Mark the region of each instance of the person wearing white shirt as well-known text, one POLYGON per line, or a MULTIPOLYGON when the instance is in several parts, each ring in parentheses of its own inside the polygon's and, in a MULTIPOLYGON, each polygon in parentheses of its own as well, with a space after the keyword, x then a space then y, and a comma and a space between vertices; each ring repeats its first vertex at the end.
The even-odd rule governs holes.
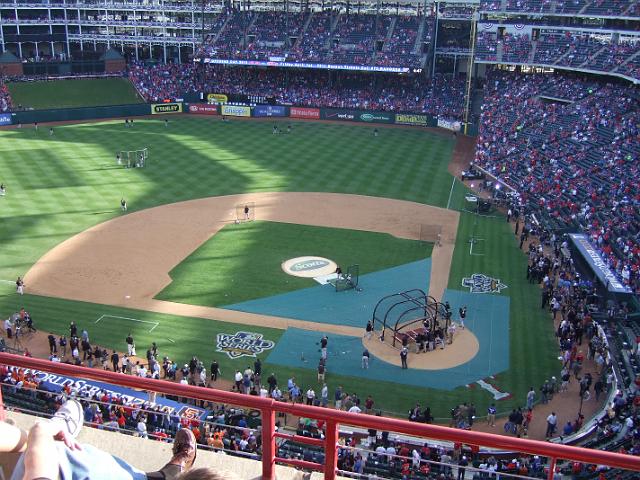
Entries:
POLYGON ((140 417, 138 422, 137 425, 137 432, 140 437, 144 438, 148 438, 146 423, 144 421, 144 417, 140 417))
POLYGON ((387 461, 391 461, 396 454, 396 450, 391 443, 386 449, 387 459, 387 461))
POLYGON ((325 383, 321 391, 321 405, 325 408, 328 404, 328 399, 329 393, 327 384, 325 383))
POLYGON ((314 390, 311 388, 309 388, 306 393, 307 400, 306 404, 308 405, 312 405, 316 395, 314 390))
POLYGON ((10 318, 7 318, 4 322, 4 328, 7 334, 7 337, 10 338, 12 337, 12 324, 10 318))
POLYGON ((262 386, 260 387, 259 396, 262 398, 267 398, 268 394, 268 390, 264 387, 266 386, 262 386))
POLYGON ((348 411, 350 413, 358 413, 358 414, 362 412, 362 411, 357 405, 353 405, 348 411))
POLYGON ((281 390, 277 387, 272 391, 271 395, 274 400, 280 401, 282 398, 282 394, 281 390))

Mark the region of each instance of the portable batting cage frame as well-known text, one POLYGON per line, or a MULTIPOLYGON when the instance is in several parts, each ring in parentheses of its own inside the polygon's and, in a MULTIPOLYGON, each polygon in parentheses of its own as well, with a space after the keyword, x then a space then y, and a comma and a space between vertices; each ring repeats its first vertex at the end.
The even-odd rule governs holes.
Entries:
POLYGON ((145 168, 148 158, 148 148, 144 148, 139 150, 121 151, 119 152, 120 158, 120 164, 127 168, 145 168))
POLYGON ((359 265, 355 264, 348 267, 346 273, 339 274, 336 279, 335 284, 335 288, 336 292, 341 291, 352 289, 357 289, 359 281, 359 265))
MULTIPOLYGON (((445 329, 449 328, 450 316, 446 314, 446 310, 443 305, 420 289, 412 289, 386 296, 379 300, 374 309, 372 320, 374 331, 376 331, 376 324, 381 325, 380 332, 380 337, 383 342, 387 334, 392 334, 392 346, 396 347, 396 341, 401 341, 401 333, 409 327, 416 324, 420 324, 419 328, 423 328, 424 323, 427 322, 430 329, 441 327, 445 329)), ((411 330, 407 333, 411 337, 411 330)))

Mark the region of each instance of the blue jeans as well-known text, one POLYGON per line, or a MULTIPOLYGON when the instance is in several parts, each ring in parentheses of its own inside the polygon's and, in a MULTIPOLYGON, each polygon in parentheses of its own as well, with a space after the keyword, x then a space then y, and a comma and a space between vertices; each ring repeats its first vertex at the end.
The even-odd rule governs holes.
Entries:
MULTIPOLYGON (((70 450, 60 442, 56 442, 57 451, 55 455, 59 464, 59 479, 64 480, 147 480, 147 475, 119 458, 87 444, 82 444, 82 450, 70 450)), ((24 454, 19 460, 10 480, 21 480, 24 475, 24 454)))

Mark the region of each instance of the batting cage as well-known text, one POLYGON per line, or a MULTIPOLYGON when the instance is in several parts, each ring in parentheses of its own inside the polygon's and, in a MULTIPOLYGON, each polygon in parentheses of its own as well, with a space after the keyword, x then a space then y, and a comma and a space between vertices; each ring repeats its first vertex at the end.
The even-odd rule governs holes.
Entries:
POLYGON ((349 266, 345 272, 337 276, 335 280, 335 286, 336 292, 341 291, 352 289, 358 289, 359 275, 359 265, 356 264, 349 266))
POLYGON ((146 166, 148 159, 148 148, 142 148, 144 149, 125 151, 120 151, 117 156, 117 163, 127 168, 143 168, 146 166))
POLYGON ((433 331, 439 328, 447 329, 450 316, 446 314, 445 310, 440 303, 420 289, 412 289, 383 297, 375 306, 372 318, 372 324, 381 341, 388 341, 394 347, 402 345, 402 341, 405 336, 411 341, 415 341, 417 334, 425 329, 433 331))

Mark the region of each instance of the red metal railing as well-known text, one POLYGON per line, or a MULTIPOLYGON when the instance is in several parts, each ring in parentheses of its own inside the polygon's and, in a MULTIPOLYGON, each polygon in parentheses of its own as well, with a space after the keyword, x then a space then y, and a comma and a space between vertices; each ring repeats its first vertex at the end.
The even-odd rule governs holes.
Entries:
MULTIPOLYGON (((372 429, 388 431, 415 436, 543 456, 549 458, 549 480, 553 479, 556 461, 560 459, 602 465, 640 472, 640 457, 598 450, 594 450, 525 439, 521 439, 487 433, 468 431, 427 424, 419 424, 408 421, 362 414, 355 414, 327 408, 285 403, 269 399, 201 387, 189 386, 162 380, 146 379, 102 370, 79 367, 4 353, 0 353, 0 363, 75 377, 87 378, 126 387, 159 392, 166 394, 246 407, 260 411, 262 416, 262 479, 275 479, 275 462, 316 470, 323 471, 325 479, 335 480, 337 470, 338 430, 340 424, 372 429), (324 440, 283 434, 275 431, 275 412, 280 412, 325 421, 326 431, 324 440), (285 438, 312 445, 325 447, 325 465, 295 459, 277 458, 276 438, 285 438)), ((0 396, 0 419, 4 419, 3 404, 0 396)))

